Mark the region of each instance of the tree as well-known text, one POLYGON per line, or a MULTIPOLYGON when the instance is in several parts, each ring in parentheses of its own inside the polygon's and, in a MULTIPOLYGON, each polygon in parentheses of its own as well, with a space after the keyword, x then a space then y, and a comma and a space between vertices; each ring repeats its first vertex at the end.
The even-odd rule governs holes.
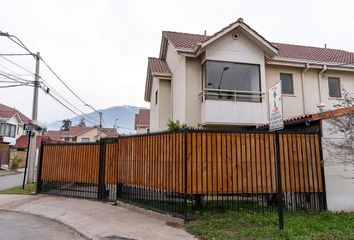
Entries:
POLYGON ((77 125, 81 127, 86 127, 86 124, 85 119, 86 118, 82 117, 81 116, 79 124, 77 125))
POLYGON ((60 129, 62 131, 68 131, 72 124, 71 120, 69 119, 64 119, 62 122, 63 124, 60 129))
MULTIPOLYGON (((343 116, 333 117, 327 120, 328 124, 328 130, 335 138, 331 139, 331 141, 327 142, 326 147, 327 148, 329 157, 326 164, 335 165, 343 165, 347 169, 351 168, 354 172, 354 113, 343 116)), ((343 89, 342 91, 343 93, 341 98, 335 106, 346 107, 350 107, 354 106, 354 99, 347 90, 343 89)))

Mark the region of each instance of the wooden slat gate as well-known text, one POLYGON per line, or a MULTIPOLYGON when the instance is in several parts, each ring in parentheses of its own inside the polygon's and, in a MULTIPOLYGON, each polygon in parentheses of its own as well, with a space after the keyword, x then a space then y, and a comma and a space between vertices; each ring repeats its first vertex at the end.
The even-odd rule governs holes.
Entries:
MULTIPOLYGON (((55 143, 42 144, 38 188, 40 192, 89 198, 109 199, 114 200, 118 199, 132 202, 161 211, 166 211, 185 216, 188 204, 195 204, 200 208, 205 201, 210 205, 251 203, 258 207, 269 207, 274 205, 277 191, 277 170, 275 134, 266 132, 244 131, 231 131, 183 130, 184 131, 169 132, 141 135, 126 136, 111 140, 103 140, 99 143, 81 144, 55 143)), ((280 169, 284 207, 295 210, 301 208, 321 210, 326 208, 325 192, 321 150, 321 137, 318 132, 280 132, 279 137, 280 169)))
POLYGON ((9 164, 10 156, 10 148, 8 143, 1 143, 0 141, 0 165, 5 164, 9 164))

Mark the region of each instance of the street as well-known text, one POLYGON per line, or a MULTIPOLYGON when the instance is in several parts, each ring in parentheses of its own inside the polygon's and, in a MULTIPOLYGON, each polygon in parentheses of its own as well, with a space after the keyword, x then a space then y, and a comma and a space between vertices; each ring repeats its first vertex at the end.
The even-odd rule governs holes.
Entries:
POLYGON ((0 190, 4 190, 5 189, 14 187, 22 185, 23 181, 23 177, 24 173, 17 173, 19 174, 15 174, 6 176, 1 176, 0 179, 0 190))
POLYGON ((60 240, 64 239, 69 240, 77 240, 86 239, 78 234, 75 230, 61 223, 45 218, 29 214, 13 212, 9 211, 0 211, 0 239, 23 240, 60 240))

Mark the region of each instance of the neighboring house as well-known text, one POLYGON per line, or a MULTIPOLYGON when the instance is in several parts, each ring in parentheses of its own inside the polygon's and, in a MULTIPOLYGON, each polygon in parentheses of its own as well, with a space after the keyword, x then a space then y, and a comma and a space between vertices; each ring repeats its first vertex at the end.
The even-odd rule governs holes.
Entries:
POLYGON ((200 125, 204 127, 219 127, 258 126, 268 123, 268 106, 267 89, 282 80, 283 94, 284 118, 317 112, 324 109, 331 109, 341 95, 342 86, 354 94, 354 53, 340 50, 270 42, 249 26, 241 18, 211 36, 163 31, 159 58, 149 58, 145 90, 145 100, 150 102, 150 131, 166 130, 169 119, 194 126, 200 125))
POLYGON ((148 133, 149 132, 150 124, 150 110, 148 109, 139 109, 139 111, 136 115, 135 113, 135 125, 134 129, 136 130, 138 134, 148 133))
POLYGON ((14 108, 9 107, 0 103, 0 136, 4 142, 8 142, 11 145, 15 145, 17 139, 21 136, 25 134, 24 127, 25 124, 29 124, 31 120, 26 116, 14 108))
POLYGON ((113 137, 117 137, 118 133, 116 129, 114 128, 100 128, 95 126, 93 127, 89 127, 71 126, 68 131, 51 131, 51 130, 44 134, 46 135, 44 136, 48 136, 52 139, 57 141, 74 142, 95 142, 101 138, 113 137))

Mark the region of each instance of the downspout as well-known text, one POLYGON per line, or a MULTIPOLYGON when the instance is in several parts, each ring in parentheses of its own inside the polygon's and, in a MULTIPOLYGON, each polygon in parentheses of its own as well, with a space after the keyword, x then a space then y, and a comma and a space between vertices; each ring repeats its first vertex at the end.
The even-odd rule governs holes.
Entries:
POLYGON ((305 73, 310 69, 310 66, 308 62, 307 64, 306 62, 305 67, 301 72, 301 81, 302 93, 303 113, 304 115, 307 114, 306 109, 305 99, 305 95, 304 80, 305 73))
POLYGON ((323 67, 319 73, 318 75, 318 79, 319 95, 319 104, 318 106, 320 110, 324 107, 324 103, 322 103, 322 93, 321 95, 322 83, 321 85, 322 74, 327 71, 327 66, 325 65, 323 65, 323 67))

